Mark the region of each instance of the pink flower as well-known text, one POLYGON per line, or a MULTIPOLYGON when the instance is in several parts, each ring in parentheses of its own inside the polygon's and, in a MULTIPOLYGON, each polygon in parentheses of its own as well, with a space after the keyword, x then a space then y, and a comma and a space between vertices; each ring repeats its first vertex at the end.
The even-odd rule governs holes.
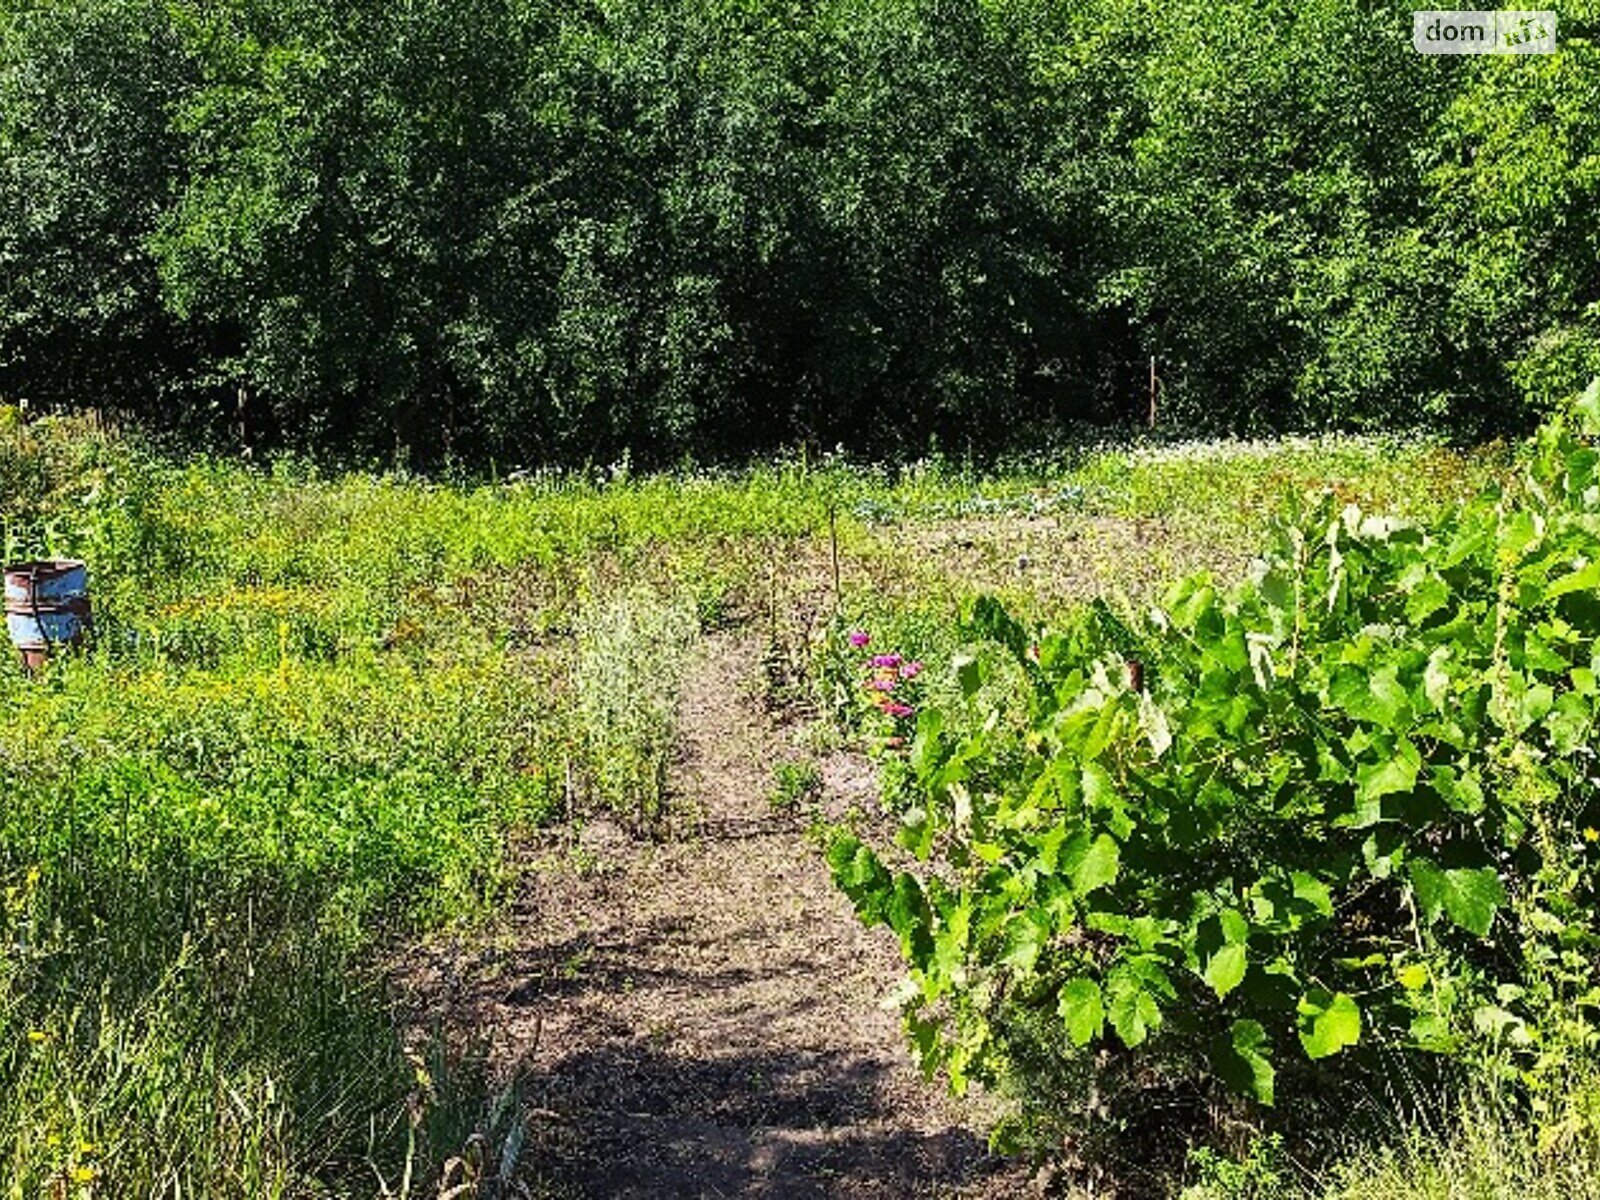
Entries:
POLYGON ((899 673, 901 678, 905 680, 915 679, 924 669, 924 664, 919 661, 911 661, 902 666, 899 673))
POLYGON ((897 702, 886 705, 883 711, 892 716, 901 718, 910 716, 914 710, 911 707, 897 702))
POLYGON ((902 661, 901 656, 897 654, 877 655, 871 661, 871 665, 876 668, 894 668, 899 666, 902 661))
POLYGON ((881 692, 890 692, 894 690, 896 686, 896 681, 891 678, 878 678, 868 681, 867 685, 870 690, 881 692))
POLYGON ((850 643, 853 647, 860 648, 864 647, 870 642, 870 636, 866 631, 860 630, 855 630, 850 633, 848 639, 850 643))

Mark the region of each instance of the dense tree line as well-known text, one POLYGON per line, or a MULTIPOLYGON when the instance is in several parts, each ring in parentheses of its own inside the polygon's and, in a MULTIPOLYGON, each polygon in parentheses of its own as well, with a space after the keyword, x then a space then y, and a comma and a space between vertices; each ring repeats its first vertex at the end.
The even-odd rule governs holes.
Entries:
POLYGON ((1145 412, 1149 358, 1159 361, 1162 423, 1197 431, 1434 422, 1467 431, 1511 424, 1600 369, 1600 61, 1587 34, 1595 0, 1562 12, 1561 52, 1541 57, 1426 57, 1412 50, 1410 6, 1318 0, 346 0, 0 0, 0 399, 116 409, 194 434, 434 461, 453 455, 526 462, 726 455, 798 440, 887 451, 979 443, 1075 421, 1128 422, 1145 412))

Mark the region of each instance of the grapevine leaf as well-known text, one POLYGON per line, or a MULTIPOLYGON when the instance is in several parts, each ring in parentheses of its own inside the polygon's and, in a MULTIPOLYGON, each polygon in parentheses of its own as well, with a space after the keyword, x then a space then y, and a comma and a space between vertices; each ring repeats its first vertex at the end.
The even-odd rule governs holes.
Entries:
POLYGON ((827 857, 836 882, 852 902, 864 923, 872 926, 888 919, 888 896, 892 889, 891 875, 871 849, 852 834, 841 833, 830 842, 827 857))
POLYGON ((1419 1048, 1437 1053, 1451 1053, 1458 1047, 1459 1040, 1445 1019, 1436 1015, 1426 1014, 1413 1018, 1408 1029, 1412 1040, 1419 1048))
POLYGON ((1218 915, 1218 921, 1224 940, 1229 943, 1244 943, 1249 935, 1249 924, 1246 918, 1235 909, 1228 908, 1221 911, 1218 915))
POLYGON ((1111 742, 1116 731, 1120 709, 1119 705, 1111 701, 1107 701, 1102 704, 1098 718, 1081 749, 1082 758, 1091 764, 1100 755, 1111 742))
POLYGON ((1525 510, 1517 510, 1508 515, 1499 530, 1499 549, 1510 557, 1520 556, 1538 541, 1541 535, 1543 524, 1542 520, 1536 520, 1532 512, 1525 510))
POLYGON ((1160 759, 1172 745, 1173 739, 1169 722, 1164 712, 1151 698, 1147 692, 1141 692, 1138 703, 1139 707, 1140 724, 1148 739, 1154 758, 1160 759))
POLYGON ((910 753, 910 764, 919 777, 926 777, 939 767, 947 753, 946 740, 943 736, 944 726, 944 716, 937 708, 925 708, 918 715, 915 734, 910 753))
POLYGON ((1299 1037, 1308 1057, 1315 1059, 1327 1057, 1358 1042, 1361 1035, 1361 1012, 1354 999, 1343 993, 1332 993, 1320 988, 1312 988, 1299 1002, 1299 1037))
POLYGON ((1407 620, 1415 624, 1420 622, 1449 603, 1451 593, 1448 585, 1436 576, 1430 575, 1411 590, 1407 598, 1406 609, 1407 620))
POLYGON ((1330 684, 1329 698, 1333 704, 1359 719, 1386 728, 1392 728, 1402 723, 1402 718, 1409 715, 1409 697, 1398 681, 1395 667, 1389 664, 1371 673, 1351 667, 1341 669, 1330 684))
POLYGON ((1438 646, 1431 653, 1423 675, 1423 691, 1430 704, 1436 711, 1445 712, 1449 700, 1452 683, 1451 676, 1445 665, 1451 657, 1451 649, 1447 646, 1438 646))
POLYGON ((1160 1013, 1153 998, 1146 992, 1135 988, 1118 990, 1112 993, 1109 1020, 1120 1039, 1130 1048, 1135 1048, 1145 1041, 1150 1030, 1160 1024, 1160 1013))
POLYGON ((1435 767, 1431 773, 1432 786, 1449 807, 1458 812, 1472 814, 1482 811, 1485 804, 1485 797, 1476 773, 1469 765, 1459 769, 1443 766, 1435 767))
POLYGON ((1108 809, 1114 807, 1120 803, 1116 784, 1108 771, 1097 763, 1089 762, 1084 765, 1081 772, 1081 792, 1085 805, 1092 809, 1108 809))
POLYGON ((1587 743, 1593 722, 1592 702, 1573 692, 1567 692, 1559 698, 1545 720, 1554 750, 1563 756, 1571 754, 1587 743))
POLYGON ((1085 806, 1094 811, 1104 814, 1108 827, 1120 837, 1127 837, 1132 830, 1134 823, 1129 815, 1127 802, 1109 772, 1098 763, 1090 762, 1083 767, 1081 774, 1081 794, 1085 806))
POLYGON ((1061 989, 1058 999, 1058 1013, 1066 1024, 1068 1035, 1074 1045, 1084 1046, 1102 1035, 1105 1022, 1105 1012, 1101 989, 1093 980, 1080 977, 1070 981, 1061 989))
POLYGON ((963 961, 969 941, 972 912, 971 899, 964 898, 942 915, 940 927, 934 938, 935 950, 928 967, 929 974, 936 980, 950 980, 963 961))
POLYGON ((1521 694, 1517 710, 1519 722, 1517 729, 1519 733, 1544 719, 1554 706, 1555 698, 1553 688, 1544 684, 1536 684, 1526 688, 1521 694))
POLYGON ((1600 377, 1592 380, 1575 404, 1574 409, 1580 420, 1581 427, 1588 433, 1600 432, 1600 377))
POLYGON ((900 939, 904 957, 920 969, 926 967, 934 952, 931 912, 921 886, 915 877, 902 871, 893 881, 892 891, 887 899, 884 918, 900 939))
POLYGON ((905 1019, 905 1024, 917 1058, 920 1070, 924 1078, 931 1080, 939 1065, 941 1055, 940 1028, 937 1022, 921 1018, 909 1014, 905 1019))

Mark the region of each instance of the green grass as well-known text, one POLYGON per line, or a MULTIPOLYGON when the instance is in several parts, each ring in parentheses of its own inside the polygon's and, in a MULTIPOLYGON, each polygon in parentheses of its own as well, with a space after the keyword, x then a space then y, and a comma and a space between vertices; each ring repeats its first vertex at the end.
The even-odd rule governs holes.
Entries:
POLYGON ((819 798, 822 790, 822 777, 819 769, 813 762, 785 761, 777 764, 773 772, 773 787, 769 800, 774 809, 785 812, 795 811, 819 798))
POLYGON ((1560 1095, 1531 1107, 1483 1079, 1471 1080, 1455 1099, 1441 1095, 1418 1107, 1409 1122, 1395 1121, 1386 1134, 1365 1145, 1353 1144, 1346 1134, 1347 1152, 1331 1165, 1300 1162, 1280 1137, 1258 1138, 1232 1158, 1206 1150, 1190 1154, 1191 1180, 1179 1200, 1593 1200, 1600 1195, 1600 1088, 1591 1062, 1568 1072, 1560 1095))
MULTIPOLYGON (((751 620, 767 635, 775 674, 814 698, 822 646, 853 622, 872 626, 877 644, 931 657, 950 650, 949 615, 962 597, 991 586, 1041 610, 1104 590, 1138 600, 1167 565, 1235 561, 1241 539, 1292 491, 1324 480, 1400 509, 1439 503, 1472 489, 1495 462, 1426 445, 1359 442, 1153 454, 1117 450, 991 477, 937 463, 895 470, 783 462, 720 475, 615 480, 543 476, 512 484, 451 486, 403 476, 326 476, 303 462, 253 469, 205 457, 176 463, 82 422, 23 422, 0 409, 0 531, 8 561, 51 553, 89 560, 99 629, 95 645, 28 681, 8 657, 0 668, 0 886, 0 1174, 9 1195, 349 1197, 429 1191, 475 1129, 514 1134, 516 1105, 470 1051, 405 1029, 384 983, 383 964, 424 931, 490 914, 508 882, 507 839, 587 803, 648 817, 658 811, 682 673, 697 632, 720 621, 751 620), (842 595, 833 593, 833 528, 842 595)), ((800 767, 776 779, 777 796, 799 798, 813 783, 800 767)))

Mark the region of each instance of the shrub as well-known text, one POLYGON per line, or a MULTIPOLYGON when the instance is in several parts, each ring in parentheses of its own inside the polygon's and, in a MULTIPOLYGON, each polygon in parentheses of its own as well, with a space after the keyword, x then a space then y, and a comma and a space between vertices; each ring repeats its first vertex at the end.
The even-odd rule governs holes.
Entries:
MULTIPOLYGON (((1097 605, 1060 632, 1027 630, 990 599, 970 607, 965 632, 1013 661, 1019 682, 1006 703, 976 714, 958 702, 925 708, 905 760, 912 777, 899 841, 919 862, 898 872, 851 831, 836 831, 829 853, 836 878, 866 921, 892 927, 910 967, 905 1020, 926 1069, 1013 1088, 1043 1124, 1095 1115, 1137 1121, 1158 1088, 1170 1104, 1204 1106, 1221 1090, 1287 1109, 1336 1095, 1377 1094, 1399 1055, 1420 1072, 1491 1049, 1535 1091, 1557 1077, 1569 1049, 1594 1039, 1600 799, 1592 739, 1600 696, 1600 382, 1566 415, 1545 425, 1507 481, 1428 526, 1369 516, 1325 497, 1293 512, 1246 584, 1225 592, 1203 575, 1181 581, 1146 619, 1125 624, 1097 605)), ((965 697, 983 689, 986 657, 969 655, 959 674, 965 697)))

